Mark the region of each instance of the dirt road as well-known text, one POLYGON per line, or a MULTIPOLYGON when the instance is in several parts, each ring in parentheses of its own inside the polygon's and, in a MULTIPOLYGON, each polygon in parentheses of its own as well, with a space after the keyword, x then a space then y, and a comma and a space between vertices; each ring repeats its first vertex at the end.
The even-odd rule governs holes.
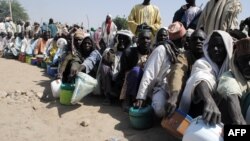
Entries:
POLYGON ((128 114, 123 112, 118 104, 111 106, 104 106, 101 104, 104 98, 96 96, 86 96, 79 104, 72 106, 65 106, 60 104, 58 99, 55 99, 50 97, 46 100, 40 100, 41 95, 46 95, 51 96, 50 84, 51 80, 45 73, 44 69, 14 60, 0 58, 0 127, 0 135, 1 141, 63 141, 128 141, 174 141, 176 139, 166 134, 165 130, 160 127, 160 122, 155 121, 154 127, 146 130, 136 130, 132 128, 129 122, 128 114))

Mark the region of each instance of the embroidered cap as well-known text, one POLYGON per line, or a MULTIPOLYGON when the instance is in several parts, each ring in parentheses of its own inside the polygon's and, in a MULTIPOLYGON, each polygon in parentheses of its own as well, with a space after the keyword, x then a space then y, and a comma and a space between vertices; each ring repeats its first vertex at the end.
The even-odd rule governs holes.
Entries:
POLYGON ((186 30, 182 23, 180 22, 175 22, 173 23, 168 26, 169 38, 171 40, 175 40, 181 38, 186 34, 186 30))

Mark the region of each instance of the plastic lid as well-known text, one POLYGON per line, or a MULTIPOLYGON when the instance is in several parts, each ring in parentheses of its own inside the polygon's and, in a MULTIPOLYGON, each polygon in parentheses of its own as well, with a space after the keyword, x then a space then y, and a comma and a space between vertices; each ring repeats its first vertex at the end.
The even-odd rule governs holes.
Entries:
POLYGON ((183 116, 188 120, 191 122, 193 119, 193 118, 179 109, 176 109, 176 113, 177 112, 183 116))
POLYGON ((153 114, 153 109, 149 104, 148 106, 140 108, 131 107, 129 111, 129 115, 134 116, 142 116, 149 115, 153 114))
POLYGON ((65 84, 61 84, 60 88, 66 90, 74 90, 75 86, 74 84, 64 83, 65 84))

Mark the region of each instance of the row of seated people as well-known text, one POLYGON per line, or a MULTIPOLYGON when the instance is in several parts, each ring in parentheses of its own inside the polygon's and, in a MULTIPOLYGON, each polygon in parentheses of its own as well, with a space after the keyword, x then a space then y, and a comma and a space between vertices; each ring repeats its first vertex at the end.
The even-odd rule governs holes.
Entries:
MULTIPOLYGON (((228 32, 215 30, 208 36, 201 30, 194 30, 187 41, 188 33, 180 22, 175 22, 167 28, 161 28, 156 35, 155 43, 152 43, 152 32, 148 29, 142 29, 136 37, 136 48, 133 43, 135 37, 130 31, 124 30, 118 31, 112 48, 106 48, 104 43, 100 42, 100 48, 98 49, 89 34, 77 30, 72 37, 65 38, 66 42, 63 47, 64 52, 60 59, 57 78, 62 79, 62 83, 74 83, 77 72, 83 72, 95 77, 98 81, 99 91, 106 96, 104 104, 111 104, 114 96, 122 100, 123 109, 127 111, 129 107, 133 106, 142 107, 149 104, 153 107, 155 114, 160 117, 171 116, 177 108, 184 112, 189 114, 194 117, 199 115, 203 115, 203 119, 207 122, 213 124, 224 122, 222 123, 246 124, 246 114, 247 109, 243 109, 243 105, 247 105, 247 99, 249 91, 249 66, 250 47, 248 37, 235 42, 228 32), (187 44, 184 50, 183 43, 187 44)), ((42 38, 46 40, 49 32, 46 32, 42 38)), ((35 48, 33 52, 39 53, 40 48, 35 48)))
POLYGON ((137 36, 136 47, 132 47, 134 35, 129 31, 118 31, 115 40, 114 47, 105 49, 103 53, 97 50, 93 49, 94 44, 91 42, 91 38, 75 34, 74 44, 75 54, 70 53, 65 64, 65 70, 59 73, 60 78, 65 82, 71 82, 79 71, 90 74, 95 71, 94 76, 98 79, 99 91, 106 96, 104 104, 111 104, 114 96, 122 100, 123 109, 127 111, 129 107, 133 106, 142 107, 149 104, 153 107, 155 114, 160 117, 171 116, 177 108, 184 112, 189 114, 194 117, 201 115, 206 122, 211 124, 222 123, 246 124, 245 117, 247 113, 241 112, 243 102, 249 92, 249 39, 245 38, 236 42, 228 32, 215 30, 210 35, 206 35, 202 30, 196 30, 190 36, 188 41, 185 41, 187 32, 181 23, 175 22, 167 28, 161 28, 156 36, 156 40, 152 46, 152 33, 149 29, 144 29, 139 32, 137 36), (183 43, 189 43, 184 50, 183 43))

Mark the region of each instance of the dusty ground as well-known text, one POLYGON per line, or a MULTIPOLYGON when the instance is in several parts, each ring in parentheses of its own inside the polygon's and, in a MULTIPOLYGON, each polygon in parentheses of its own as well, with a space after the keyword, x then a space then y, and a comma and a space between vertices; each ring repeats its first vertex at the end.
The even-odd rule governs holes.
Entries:
POLYGON ((127 141, 172 141, 176 140, 175 138, 166 134, 165 130, 161 128, 160 123, 155 120, 154 127, 146 130, 136 130, 132 128, 129 122, 128 114, 123 112, 118 104, 113 106, 104 106, 101 104, 104 98, 96 96, 86 96, 78 105, 70 106, 60 105, 59 100, 51 98, 50 84, 51 80, 45 73, 44 69, 14 60, 0 58, 0 140, 3 141, 81 141, 127 141), (48 96, 48 100, 40 100, 41 95, 48 96), (84 126, 81 125, 82 121, 86 123, 84 126))

